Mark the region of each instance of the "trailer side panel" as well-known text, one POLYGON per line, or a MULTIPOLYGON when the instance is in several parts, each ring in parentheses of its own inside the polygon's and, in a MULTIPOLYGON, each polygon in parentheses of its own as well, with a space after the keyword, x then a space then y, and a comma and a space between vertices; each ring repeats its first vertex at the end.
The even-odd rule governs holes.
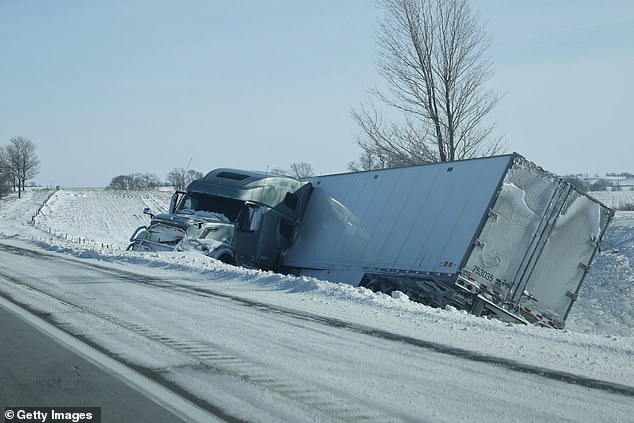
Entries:
POLYGON ((455 274, 464 260, 471 243, 488 212, 488 207, 515 155, 501 156, 412 167, 317 177, 311 179, 313 190, 296 240, 283 259, 284 265, 298 269, 300 274, 307 274, 356 285, 365 272, 444 275, 455 274), (328 272, 321 276, 320 271, 328 272))

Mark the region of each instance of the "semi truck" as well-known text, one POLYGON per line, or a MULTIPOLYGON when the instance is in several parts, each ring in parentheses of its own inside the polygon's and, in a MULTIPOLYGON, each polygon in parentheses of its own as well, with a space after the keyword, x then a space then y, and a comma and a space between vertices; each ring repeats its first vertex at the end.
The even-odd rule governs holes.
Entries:
POLYGON ((184 192, 175 194, 168 213, 154 216, 149 226, 139 228, 131 239, 131 250, 159 250, 198 249, 209 256, 229 263, 361 286, 388 294, 401 290, 414 301, 437 307, 451 306, 479 316, 486 316, 512 322, 563 328, 614 212, 554 174, 546 171, 517 153, 507 155, 398 168, 318 176, 300 180, 272 174, 218 168, 192 184, 184 192))
POLYGON ((172 197, 167 213, 157 214, 146 208, 143 212, 151 217, 150 225, 137 228, 130 239, 129 251, 165 251, 196 250, 229 264, 271 270, 278 270, 282 253, 289 247, 302 210, 305 206, 310 190, 310 184, 293 178, 261 172, 227 169, 215 169, 187 186, 186 192, 176 191, 172 197))

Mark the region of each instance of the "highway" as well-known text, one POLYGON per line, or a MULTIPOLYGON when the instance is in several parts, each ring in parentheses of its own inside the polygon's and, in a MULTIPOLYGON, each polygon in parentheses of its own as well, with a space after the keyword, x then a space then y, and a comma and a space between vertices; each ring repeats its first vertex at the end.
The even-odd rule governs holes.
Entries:
POLYGON ((187 280, 188 274, 169 269, 153 270, 113 263, 102 263, 0 242, 0 283, 2 331, 0 378, 11 382, 0 389, 0 405, 74 405, 102 407, 103 421, 360 421, 371 422, 398 421, 595 421, 628 422, 634 412, 634 387, 478 353, 426 340, 424 327, 418 337, 408 337, 348 321, 344 314, 338 318, 325 317, 294 307, 283 307, 243 297, 242 293, 216 290, 212 281, 187 280))
POLYGON ((168 422, 189 421, 193 418, 202 421, 222 421, 134 370, 127 367, 47 323, 31 313, 0 298, 0 381, 0 407, 97 407, 101 409, 101 422, 168 422))

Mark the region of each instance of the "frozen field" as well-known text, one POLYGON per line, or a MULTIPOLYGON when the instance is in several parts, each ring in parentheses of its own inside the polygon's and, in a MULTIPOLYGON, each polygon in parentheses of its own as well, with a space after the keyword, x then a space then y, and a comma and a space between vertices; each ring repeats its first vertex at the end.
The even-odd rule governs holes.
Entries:
POLYGON ((609 207, 614 209, 621 208, 627 205, 634 205, 634 190, 627 188, 626 190, 618 191, 609 191, 591 192, 590 195, 595 198, 607 205, 609 207))

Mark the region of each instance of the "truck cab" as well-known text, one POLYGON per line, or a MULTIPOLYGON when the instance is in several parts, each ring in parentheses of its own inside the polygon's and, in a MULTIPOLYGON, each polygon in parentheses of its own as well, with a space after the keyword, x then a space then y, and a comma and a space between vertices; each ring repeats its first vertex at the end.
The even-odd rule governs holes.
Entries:
POLYGON ((154 215, 146 211, 151 217, 150 225, 137 228, 131 239, 129 250, 140 251, 171 251, 198 250, 213 258, 229 263, 249 267, 276 270, 282 255, 291 243, 311 190, 311 185, 290 177, 265 173, 222 168, 211 171, 204 177, 191 183, 185 192, 175 192, 168 213, 154 215))

